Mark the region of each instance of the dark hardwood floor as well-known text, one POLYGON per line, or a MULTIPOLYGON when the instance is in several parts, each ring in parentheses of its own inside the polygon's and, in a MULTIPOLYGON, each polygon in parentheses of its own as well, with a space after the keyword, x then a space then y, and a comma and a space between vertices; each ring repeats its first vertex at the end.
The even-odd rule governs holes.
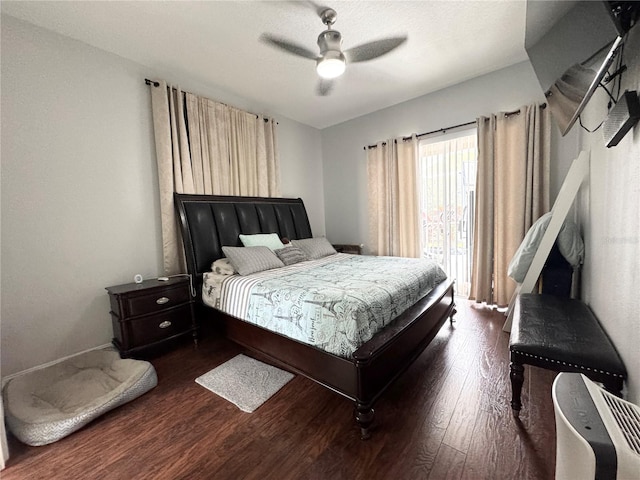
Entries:
POLYGON ((159 385, 147 394, 105 415, 74 434, 46 447, 29 447, 10 437, 10 459, 0 475, 3 480, 28 479, 335 479, 553 479, 555 466, 555 429, 550 387, 555 373, 527 366, 520 421, 511 417, 508 357, 508 335, 500 330, 505 319, 502 313, 477 308, 461 299, 453 327, 447 322, 415 364, 389 389, 376 405, 376 428, 370 441, 360 440, 351 402, 299 375, 251 415, 244 412, 195 383, 193 379, 244 350, 215 334, 205 337, 197 351, 188 343, 151 360, 158 373, 159 385))

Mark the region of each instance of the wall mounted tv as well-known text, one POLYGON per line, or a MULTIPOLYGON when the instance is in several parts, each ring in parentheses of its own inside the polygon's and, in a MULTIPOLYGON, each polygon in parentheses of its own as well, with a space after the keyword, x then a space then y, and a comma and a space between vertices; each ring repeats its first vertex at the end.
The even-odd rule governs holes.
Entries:
POLYGON ((595 1, 551 2, 547 1, 527 0, 525 48, 533 68, 545 94, 551 113, 559 127, 563 136, 571 129, 605 75, 613 60, 622 41, 624 28, 613 14, 611 2, 595 1))

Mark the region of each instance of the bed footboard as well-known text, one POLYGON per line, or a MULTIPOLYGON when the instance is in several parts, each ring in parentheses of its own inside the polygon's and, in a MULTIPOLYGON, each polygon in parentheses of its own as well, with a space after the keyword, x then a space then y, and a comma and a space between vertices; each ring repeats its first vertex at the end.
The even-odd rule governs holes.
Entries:
POLYGON ((404 313, 371 340, 354 352, 353 357, 358 376, 357 384, 358 390, 356 397, 356 420, 361 429, 362 439, 369 438, 369 429, 374 420, 373 405, 380 396, 417 358, 437 334, 448 317, 452 321, 456 312, 455 307, 453 282, 446 281, 434 288, 430 293, 404 313))
MULTIPOLYGON (((455 314, 453 282, 446 280, 392 322, 362 346, 349 358, 343 358, 235 318, 208 307, 198 308, 200 321, 212 321, 221 326, 229 339, 254 351, 288 370, 301 374, 355 402, 356 416, 363 438, 367 438, 374 418, 373 405, 379 397, 416 359, 438 332, 445 321, 455 314)), ((175 206, 179 217, 188 270, 196 287, 199 300, 203 273, 210 270, 213 261, 223 257, 222 246, 240 246, 239 233, 273 233, 292 239, 310 238, 312 234, 306 210, 301 199, 174 194, 175 206)))
POLYGON ((396 319, 377 335, 354 352, 352 359, 343 358, 262 328, 213 309, 206 308, 207 316, 223 327, 225 335, 233 341, 264 356, 274 363, 288 370, 302 375, 346 397, 355 402, 355 419, 360 428, 362 439, 369 438, 374 416, 373 406, 386 389, 410 366, 435 337, 447 318, 451 319, 455 313, 454 290, 452 281, 445 281, 434 288, 431 292, 396 319))

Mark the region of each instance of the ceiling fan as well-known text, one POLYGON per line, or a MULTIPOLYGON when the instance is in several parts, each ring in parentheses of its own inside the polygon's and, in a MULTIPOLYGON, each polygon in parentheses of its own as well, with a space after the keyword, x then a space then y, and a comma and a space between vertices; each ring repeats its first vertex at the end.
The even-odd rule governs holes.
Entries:
POLYGON ((337 18, 337 12, 330 8, 325 8, 318 12, 323 24, 328 28, 318 36, 317 42, 319 49, 319 55, 304 47, 277 36, 265 33, 261 37, 261 41, 284 51, 298 56, 316 61, 316 71, 321 78, 317 88, 317 93, 323 96, 328 95, 334 86, 334 79, 343 74, 347 63, 354 63, 372 60, 388 53, 401 45, 407 40, 407 36, 392 37, 370 42, 342 51, 342 37, 339 31, 331 29, 337 18))

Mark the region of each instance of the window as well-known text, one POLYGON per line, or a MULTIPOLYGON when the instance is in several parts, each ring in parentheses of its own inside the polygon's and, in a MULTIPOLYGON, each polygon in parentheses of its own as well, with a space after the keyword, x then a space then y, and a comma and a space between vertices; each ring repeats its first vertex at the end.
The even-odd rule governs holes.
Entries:
POLYGON ((477 131, 473 129, 420 140, 419 147, 419 166, 420 212, 422 221, 421 236, 421 249, 423 257, 436 261, 451 278, 456 280, 456 294, 467 297, 469 295, 473 242, 475 188, 477 165, 477 131))

